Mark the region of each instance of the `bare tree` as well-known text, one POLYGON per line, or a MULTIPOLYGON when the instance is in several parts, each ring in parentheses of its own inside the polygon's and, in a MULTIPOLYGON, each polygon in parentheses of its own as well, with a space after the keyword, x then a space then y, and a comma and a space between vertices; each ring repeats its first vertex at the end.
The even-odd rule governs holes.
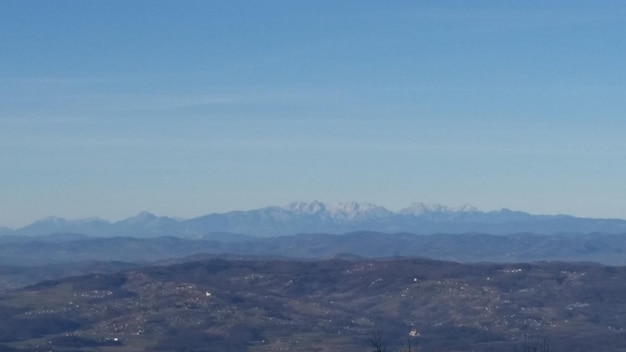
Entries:
MULTIPOLYGON (((370 340, 371 345, 374 347, 374 352, 386 352, 389 350, 385 346, 383 342, 383 336, 381 331, 377 330, 372 333, 370 340)), ((406 347, 401 348, 395 351, 400 352, 418 352, 417 347, 413 346, 412 342, 410 338, 408 338, 406 347)))
POLYGON ((417 352, 417 348, 413 349, 412 342, 410 338, 407 338, 407 346, 406 348, 402 348, 397 352, 417 352))
POLYGON ((382 334, 383 333, 379 330, 373 332, 371 337, 370 340, 371 343, 374 348, 374 352, 386 352, 387 350, 383 343, 382 334))
POLYGON ((515 347, 514 352, 520 351, 523 352, 550 352, 550 346, 549 342, 547 338, 543 338, 543 340, 539 341, 530 341, 527 334, 521 344, 521 350, 515 347))

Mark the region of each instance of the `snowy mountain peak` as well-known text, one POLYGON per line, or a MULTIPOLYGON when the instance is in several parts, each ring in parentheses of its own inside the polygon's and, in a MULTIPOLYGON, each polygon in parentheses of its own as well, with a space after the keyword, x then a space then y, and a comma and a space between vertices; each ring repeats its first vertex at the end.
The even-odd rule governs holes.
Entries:
MULTIPOLYGON (((375 204, 355 201, 334 203, 324 203, 316 200, 311 202, 303 202, 301 201, 293 202, 282 208, 295 214, 302 215, 317 215, 326 216, 338 220, 350 220, 379 218, 392 215, 395 213, 383 207, 375 204)), ((476 212, 479 210, 468 203, 457 207, 450 207, 443 205, 434 203, 414 202, 410 206, 399 211, 397 214, 416 216, 428 214, 445 214, 467 212, 476 212)))
POLYGON ((410 206, 399 211, 400 214, 418 216, 429 213, 447 213, 470 212, 476 212, 479 210, 473 206, 469 204, 465 204, 461 206, 457 207, 450 207, 439 204, 428 203, 418 202, 413 202, 410 206))
POLYGON ((301 201, 289 203, 284 209, 297 214, 312 214, 326 211, 326 205, 323 203, 316 200, 310 203, 301 201))
POLYGON ((329 210, 336 212, 350 213, 353 214, 369 212, 373 210, 384 209, 383 207, 370 203, 361 203, 354 201, 349 202, 343 202, 332 204, 328 206, 329 210))
POLYGON ((304 215, 312 215, 314 214, 323 216, 337 220, 347 220, 371 218, 376 218, 390 215, 393 213, 383 207, 369 203, 361 203, 353 201, 328 204, 317 201, 311 202, 293 202, 282 208, 295 214, 304 215))
POLYGON ((349 202, 344 202, 327 205, 327 208, 332 217, 338 220, 346 220, 367 219, 378 218, 391 215, 392 212, 381 206, 369 203, 361 203, 353 201, 349 202))

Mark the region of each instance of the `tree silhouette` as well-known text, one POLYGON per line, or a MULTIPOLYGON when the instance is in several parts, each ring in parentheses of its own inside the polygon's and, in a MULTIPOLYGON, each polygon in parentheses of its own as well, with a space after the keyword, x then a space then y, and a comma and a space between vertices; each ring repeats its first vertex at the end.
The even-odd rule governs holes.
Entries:
POLYGON ((374 352, 386 352, 387 350, 383 343, 382 334, 383 333, 379 330, 373 332, 371 338, 370 337, 370 342, 374 348, 374 352))
MULTIPOLYGON (((388 352, 387 347, 384 345, 382 332, 379 330, 373 332, 370 341, 371 344, 374 348, 374 352, 388 352)), ((403 347, 397 350, 397 352, 417 352, 417 348, 414 347, 410 339, 407 339, 407 343, 406 347, 403 347)))
POLYGON ((540 341, 530 341, 527 335, 525 335, 520 347, 519 348, 515 347, 513 352, 550 352, 550 346, 548 338, 544 338, 540 341))

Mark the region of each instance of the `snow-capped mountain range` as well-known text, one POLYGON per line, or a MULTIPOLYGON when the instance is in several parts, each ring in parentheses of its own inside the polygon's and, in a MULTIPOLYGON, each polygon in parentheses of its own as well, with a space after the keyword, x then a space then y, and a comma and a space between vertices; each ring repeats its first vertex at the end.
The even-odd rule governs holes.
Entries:
POLYGON ((419 216, 436 213, 443 214, 452 214, 464 212, 479 212, 478 209, 468 204, 458 207, 450 207, 438 204, 415 202, 408 207, 395 212, 389 210, 385 207, 370 203, 348 202, 327 204, 317 201, 311 202, 293 202, 282 208, 295 214, 324 214, 331 218, 339 220, 346 220, 383 218, 395 215, 404 215, 419 216))
POLYGON ((144 212, 124 220, 112 222, 98 218, 71 220, 55 217, 40 220, 20 229, 0 228, 0 235, 42 236, 57 233, 78 233, 90 236, 121 236, 152 237, 161 236, 200 237, 219 232, 246 234, 264 237, 287 235, 299 233, 326 233, 337 234, 356 231, 407 232, 419 234, 478 232, 496 234, 528 232, 548 234, 564 232, 573 233, 589 233, 593 232, 626 233, 626 220, 580 218, 564 215, 537 215, 505 209, 484 212, 470 205, 451 207, 438 204, 415 203, 398 211, 392 211, 384 207, 369 203, 350 202, 329 204, 317 201, 309 202, 294 202, 284 206, 273 206, 244 211, 234 211, 223 213, 214 213, 190 219, 182 220, 144 212))
POLYGON ((377 218, 389 216, 394 213, 383 207, 369 203, 348 202, 342 203, 326 204, 318 201, 314 201, 309 203, 305 202, 293 202, 281 208, 294 214, 303 215, 317 215, 331 218, 337 221, 361 220, 377 218))

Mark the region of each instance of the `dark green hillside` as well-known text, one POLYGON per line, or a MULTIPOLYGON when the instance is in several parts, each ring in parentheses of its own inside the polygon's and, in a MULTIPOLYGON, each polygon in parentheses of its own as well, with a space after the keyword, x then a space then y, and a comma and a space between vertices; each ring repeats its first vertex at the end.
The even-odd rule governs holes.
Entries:
POLYGON ((381 330, 389 347, 404 343, 408 338, 423 351, 512 351, 526 335, 535 338, 549 337, 552 351, 616 351, 626 351, 626 268, 586 264, 545 263, 541 264, 463 264, 426 260, 291 261, 281 260, 214 260, 137 269, 115 274, 95 274, 42 283, 21 290, 6 292, 0 296, 0 343, 12 348, 30 351, 211 351, 368 351, 371 332, 381 330))
POLYGON ((0 265, 0 290, 21 288, 25 286, 34 284, 41 281, 48 280, 59 279, 64 277, 82 275, 92 273, 111 273, 138 267, 141 265, 136 264, 112 261, 106 262, 100 262, 88 261, 90 262, 66 263, 60 263, 44 265, 32 266, 0 265))

